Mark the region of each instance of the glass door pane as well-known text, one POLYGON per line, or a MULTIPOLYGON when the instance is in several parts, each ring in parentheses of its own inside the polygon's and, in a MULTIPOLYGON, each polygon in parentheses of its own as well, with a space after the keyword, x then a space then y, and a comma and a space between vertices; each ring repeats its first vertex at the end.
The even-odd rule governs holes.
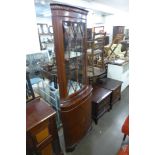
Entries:
POLYGON ((82 88, 84 83, 84 66, 85 68, 84 61, 84 51, 83 46, 85 27, 85 23, 72 22, 68 21, 64 21, 63 24, 64 42, 64 46, 65 50, 64 55, 65 53, 65 61, 67 80, 67 84, 68 88, 67 89, 68 95, 70 95, 76 92, 82 88))

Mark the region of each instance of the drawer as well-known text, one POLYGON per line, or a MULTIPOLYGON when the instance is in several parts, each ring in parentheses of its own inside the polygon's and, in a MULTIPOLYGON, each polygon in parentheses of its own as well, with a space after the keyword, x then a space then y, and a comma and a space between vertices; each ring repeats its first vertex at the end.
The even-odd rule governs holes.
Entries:
POLYGON ((121 93, 121 87, 120 85, 117 89, 113 90, 112 95, 112 102, 116 101, 119 97, 120 99, 121 93))
POLYGON ((37 150, 37 151, 39 154, 40 155, 54 155, 53 151, 52 142, 53 140, 51 134, 49 137, 42 142, 36 146, 37 150))
POLYGON ((98 112, 97 116, 98 115, 105 112, 110 109, 110 103, 105 104, 102 108, 98 109, 98 110, 97 114, 98 112))
POLYGON ((48 145, 43 148, 43 149, 39 151, 41 155, 54 155, 52 146, 53 145, 49 144, 48 145))
POLYGON ((47 120, 37 125, 36 127, 32 128, 30 132, 31 136, 35 142, 36 144, 36 145, 40 143, 50 136, 49 125, 49 120, 47 120))
POLYGON ((106 97, 103 101, 98 104, 98 109, 97 107, 98 110, 103 109, 105 105, 110 104, 110 99, 111 95, 110 95, 106 97))

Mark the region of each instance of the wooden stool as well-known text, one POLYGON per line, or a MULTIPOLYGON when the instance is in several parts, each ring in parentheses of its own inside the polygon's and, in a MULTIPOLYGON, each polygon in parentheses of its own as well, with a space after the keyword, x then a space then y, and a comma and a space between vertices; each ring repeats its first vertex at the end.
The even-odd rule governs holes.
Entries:
POLYGON ((111 100, 111 107, 112 109, 112 105, 117 101, 121 99, 121 88, 122 82, 120 81, 108 78, 102 78, 104 79, 100 79, 97 83, 99 84, 97 85, 101 87, 112 91, 111 100))
POLYGON ((107 89, 102 88, 97 86, 93 86, 92 97, 92 115, 93 119, 95 122, 96 125, 98 123, 98 119, 106 112, 110 110, 111 106, 110 104, 112 103, 110 103, 111 95, 112 91, 111 91, 107 89))

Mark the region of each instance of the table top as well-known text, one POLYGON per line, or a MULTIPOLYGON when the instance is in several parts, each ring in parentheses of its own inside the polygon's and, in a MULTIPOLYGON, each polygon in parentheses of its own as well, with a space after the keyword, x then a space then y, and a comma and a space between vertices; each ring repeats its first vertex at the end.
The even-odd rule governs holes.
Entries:
POLYGON ((26 131, 32 130, 31 129, 39 124, 45 120, 49 118, 55 114, 56 112, 52 109, 53 108, 49 106, 47 102, 46 103, 43 99, 37 98, 31 101, 32 102, 27 103, 26 108, 26 131))
POLYGON ((115 90, 116 89, 120 86, 122 85, 122 81, 117 80, 109 78, 105 78, 103 79, 98 81, 98 85, 101 87, 111 90, 115 90))
POLYGON ((128 64, 130 62, 127 60, 120 59, 116 59, 114 60, 108 61, 108 64, 111 64, 121 66, 128 64))
POLYGON ((98 86, 93 86, 92 97, 92 102, 99 104, 97 103, 99 103, 108 96, 112 93, 112 91, 104 88, 102 88, 98 86))

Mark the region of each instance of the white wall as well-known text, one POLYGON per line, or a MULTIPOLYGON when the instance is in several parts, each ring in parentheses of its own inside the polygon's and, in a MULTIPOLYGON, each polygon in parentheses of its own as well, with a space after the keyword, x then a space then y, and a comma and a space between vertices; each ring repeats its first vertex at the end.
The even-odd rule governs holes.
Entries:
POLYGON ((26 45, 26 53, 34 53, 39 51, 40 49, 39 39, 38 34, 37 26, 36 17, 35 8, 34 1, 28 1, 27 4, 28 6, 26 14, 27 18, 25 19, 26 21, 26 29, 22 30, 25 31, 26 31, 27 36, 25 37, 30 39, 27 39, 25 43, 26 45))
POLYGON ((110 15, 106 16, 105 20, 106 24, 115 26, 119 25, 117 26, 128 26, 129 24, 129 15, 126 13, 122 14, 118 14, 110 15))
POLYGON ((125 13, 121 14, 119 14, 109 15, 105 17, 105 30, 110 37, 110 41, 111 43, 113 32, 113 26, 125 26, 125 28, 129 28, 129 14, 125 13))
POLYGON ((105 17, 104 17, 100 14, 92 13, 94 12, 89 12, 87 16, 87 27, 90 28, 101 25, 104 25, 105 21, 105 17))
POLYGON ((37 23, 41 23, 45 24, 52 25, 52 21, 51 17, 45 18, 47 17, 41 18, 42 17, 37 17, 36 19, 37 23))

